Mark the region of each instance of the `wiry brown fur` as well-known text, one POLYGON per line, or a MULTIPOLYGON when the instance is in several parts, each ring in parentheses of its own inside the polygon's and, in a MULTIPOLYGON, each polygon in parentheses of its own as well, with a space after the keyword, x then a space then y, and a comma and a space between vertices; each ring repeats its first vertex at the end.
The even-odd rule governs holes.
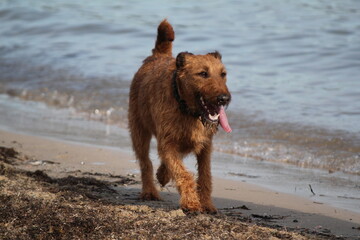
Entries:
POLYGON ((152 164, 149 158, 149 148, 152 135, 157 138, 158 153, 161 160, 161 164, 156 175, 160 185, 165 186, 170 180, 174 180, 181 196, 180 203, 181 208, 191 211, 205 211, 212 212, 216 211, 211 199, 212 185, 210 167, 210 158, 212 146, 212 138, 217 129, 217 124, 209 124, 195 116, 182 112, 179 107, 179 103, 174 96, 174 90, 172 82, 174 73, 176 71, 176 81, 180 97, 186 102, 189 112, 199 112, 198 94, 209 102, 216 102, 217 96, 224 94, 231 96, 226 86, 225 68, 221 61, 221 55, 217 52, 201 55, 195 55, 184 52, 179 54, 176 59, 172 57, 172 42, 174 38, 174 32, 172 26, 165 20, 158 26, 158 34, 153 54, 145 59, 143 64, 133 78, 130 90, 129 113, 129 127, 133 144, 133 148, 140 165, 142 184, 143 184, 141 198, 147 200, 160 200, 159 195, 154 183, 154 173, 152 164), (183 156, 192 152, 197 156, 198 176, 196 183, 193 175, 187 171, 182 161, 183 156), (199 75, 203 71, 207 71, 210 75, 206 79, 199 75))

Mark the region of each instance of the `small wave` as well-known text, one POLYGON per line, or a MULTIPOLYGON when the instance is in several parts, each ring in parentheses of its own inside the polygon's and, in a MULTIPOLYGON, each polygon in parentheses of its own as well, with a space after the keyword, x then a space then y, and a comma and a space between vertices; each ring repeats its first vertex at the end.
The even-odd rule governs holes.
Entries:
POLYGON ((352 33, 354 32, 343 29, 333 29, 331 30, 327 30, 326 32, 331 34, 338 35, 349 35, 354 34, 352 33))
POLYGON ((30 66, 25 63, 19 63, 14 64, 2 62, 0 69, 2 75, 0 79, 0 93, 5 93, 11 96, 18 97, 24 100, 43 102, 50 106, 60 108, 72 108, 81 113, 85 113, 89 118, 107 122, 121 126, 126 126, 128 93, 128 87, 129 83, 118 78, 106 78, 86 77, 75 74, 68 70, 55 70, 47 66, 30 66), (22 72, 15 71, 22 68, 22 72))
POLYGON ((360 175, 360 140, 356 135, 342 131, 334 131, 295 124, 287 123, 277 123, 266 121, 257 121, 242 115, 240 125, 236 123, 230 113, 229 121, 235 123, 233 126, 234 134, 227 136, 220 134, 220 139, 217 140, 216 150, 260 161, 268 161, 295 165, 300 167, 325 169, 330 172, 339 171, 352 174, 360 175), (231 141, 227 140, 231 136, 231 141))
POLYGON ((40 11, 32 10, 28 8, 19 7, 15 7, 13 8, 8 8, 0 10, 0 20, 5 21, 26 21, 24 22, 34 21, 46 18, 46 17, 50 16, 50 13, 42 11, 40 11))

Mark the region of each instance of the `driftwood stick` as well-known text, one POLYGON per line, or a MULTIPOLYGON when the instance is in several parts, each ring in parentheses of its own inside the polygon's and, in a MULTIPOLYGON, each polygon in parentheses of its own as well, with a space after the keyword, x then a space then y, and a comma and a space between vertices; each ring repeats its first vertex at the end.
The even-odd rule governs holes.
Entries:
POLYGON ((311 184, 309 184, 309 186, 310 190, 313 195, 316 195, 312 188, 311 184))

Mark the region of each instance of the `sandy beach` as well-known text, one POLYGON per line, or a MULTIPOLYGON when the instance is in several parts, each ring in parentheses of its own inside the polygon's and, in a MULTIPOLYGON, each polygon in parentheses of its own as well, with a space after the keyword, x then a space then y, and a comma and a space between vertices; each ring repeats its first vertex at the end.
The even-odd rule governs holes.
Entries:
POLYGON ((219 210, 218 215, 197 214, 185 215, 179 208, 178 202, 179 196, 173 184, 160 190, 163 201, 153 202, 145 202, 138 199, 141 185, 136 171, 137 165, 133 155, 120 149, 84 145, 5 131, 0 131, 1 152, 0 157, 0 177, 1 197, 4 204, 0 209, 0 213, 3 217, 0 221, 0 235, 2 239, 20 238, 18 239, 39 238, 51 239, 73 237, 92 239, 128 238, 147 239, 306 239, 360 239, 360 214, 330 206, 291 195, 272 191, 252 184, 215 178, 213 196, 215 205, 219 210), (43 207, 57 216, 48 221, 43 220, 43 207))

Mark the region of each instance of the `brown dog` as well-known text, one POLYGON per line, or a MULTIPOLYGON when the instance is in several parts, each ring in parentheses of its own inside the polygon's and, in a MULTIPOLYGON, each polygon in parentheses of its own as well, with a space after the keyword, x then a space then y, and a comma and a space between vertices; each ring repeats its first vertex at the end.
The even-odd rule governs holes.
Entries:
POLYGON ((180 203, 182 209, 190 211, 198 211, 217 212, 212 202, 211 197, 212 185, 210 167, 210 158, 212 146, 212 139, 217 130, 219 122, 226 132, 231 132, 224 109, 230 101, 231 96, 226 85, 226 71, 221 59, 221 55, 217 52, 209 53, 205 55, 195 55, 185 52, 179 53, 175 60, 172 56, 172 42, 174 38, 174 32, 172 26, 165 20, 159 25, 156 43, 151 56, 147 57, 133 79, 130 90, 129 113, 129 126, 134 150, 140 165, 142 184, 142 191, 141 198, 145 200, 160 200, 159 195, 154 183, 153 168, 149 155, 149 148, 152 135, 156 137, 159 156, 161 160, 161 164, 157 172, 157 180, 164 187, 170 180, 174 180, 181 196, 180 203), (193 175, 187 171, 182 162, 182 157, 192 152, 197 156, 198 174, 197 184, 195 183, 193 175))

